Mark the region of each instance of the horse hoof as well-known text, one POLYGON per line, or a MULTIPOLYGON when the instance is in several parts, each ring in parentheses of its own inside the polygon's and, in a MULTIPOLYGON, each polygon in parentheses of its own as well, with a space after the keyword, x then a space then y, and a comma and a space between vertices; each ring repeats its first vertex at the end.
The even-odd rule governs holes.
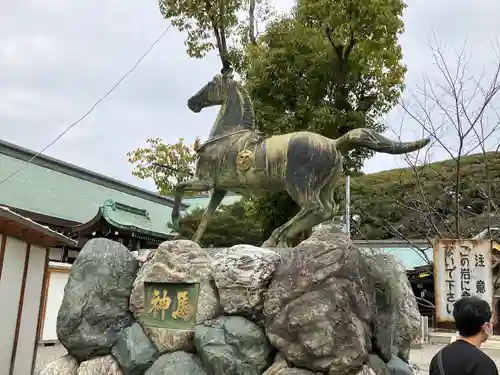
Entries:
POLYGON ((277 248, 287 248, 291 247, 288 243, 284 241, 280 241, 277 246, 277 248))
POLYGON ((264 242, 261 246, 263 248, 273 248, 277 247, 277 243, 274 241, 272 241, 268 240, 264 242))

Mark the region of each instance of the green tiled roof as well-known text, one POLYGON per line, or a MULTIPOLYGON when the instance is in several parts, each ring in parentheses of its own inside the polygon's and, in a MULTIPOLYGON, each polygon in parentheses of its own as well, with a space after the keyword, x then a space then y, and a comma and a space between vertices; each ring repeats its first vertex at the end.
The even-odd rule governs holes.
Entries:
MULTIPOLYGON (((423 266, 427 264, 422 258, 414 249, 406 247, 386 247, 382 248, 376 248, 372 250, 376 252, 377 251, 392 255, 402 263, 406 270, 412 270, 419 266, 423 266)), ((425 249, 425 252, 429 260, 432 262, 433 258, 433 248, 425 249)), ((370 249, 363 249, 367 251, 370 251, 370 249)))
POLYGON ((23 169, 0 185, 0 205, 5 205, 10 207, 80 223, 85 223, 94 218, 100 207, 109 199, 119 203, 147 211, 149 216, 150 228, 153 232, 167 234, 172 233, 168 226, 171 214, 172 199, 148 191, 42 155, 38 157, 30 164, 26 162, 35 152, 27 150, 0 140, 0 180, 21 168, 23 169))
MULTIPOLYGON (((186 212, 190 212, 198 208, 202 208, 205 209, 208 205, 210 197, 190 197, 182 199, 182 203, 189 205, 189 206, 186 212)), ((233 204, 237 202, 241 199, 241 195, 228 194, 221 203, 221 205, 229 205, 233 204)))
POLYGON ((92 226, 102 219, 115 228, 125 230, 130 232, 142 234, 157 239, 167 239, 169 236, 163 232, 157 232, 154 223, 152 222, 148 211, 117 202, 110 199, 103 204, 93 219, 88 222, 72 228, 73 233, 77 233, 81 230, 92 226))

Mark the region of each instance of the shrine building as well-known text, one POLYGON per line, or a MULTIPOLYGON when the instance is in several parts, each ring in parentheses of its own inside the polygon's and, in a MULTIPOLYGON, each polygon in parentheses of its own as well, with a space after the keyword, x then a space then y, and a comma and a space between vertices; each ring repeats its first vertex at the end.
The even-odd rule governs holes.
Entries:
MULTIPOLYGON (((0 204, 19 214, 60 233, 76 241, 77 246, 65 246, 58 248, 51 248, 49 261, 72 263, 83 246, 90 238, 103 237, 120 242, 132 251, 141 248, 156 248, 159 243, 172 238, 175 234, 169 226, 173 203, 173 199, 108 177, 44 155, 40 155, 31 160, 36 155, 34 151, 0 140, 0 190, 0 204), (2 181, 16 171, 9 179, 2 181)), ((187 209, 188 205, 182 203, 181 210, 187 209)))

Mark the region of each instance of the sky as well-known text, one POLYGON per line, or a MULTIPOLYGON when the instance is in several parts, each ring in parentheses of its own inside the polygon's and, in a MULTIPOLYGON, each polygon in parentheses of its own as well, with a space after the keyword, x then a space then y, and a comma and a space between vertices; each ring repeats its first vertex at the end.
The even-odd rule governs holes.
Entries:
MULTIPOLYGON (((0 138, 38 152, 80 117, 130 69, 169 24, 161 17, 156 0, 96 0, 76 1, 54 0, 33 0, 11 1, 3 0, 0 16, 0 138)), ((214 107, 195 115, 188 109, 185 101, 220 70, 220 62, 214 53, 201 61, 187 57, 184 45, 185 35, 171 28, 162 40, 127 79, 82 122, 76 126, 44 153, 48 155, 135 185, 154 190, 154 182, 137 180, 131 173, 132 167, 127 161, 126 152, 145 145, 147 138, 159 137, 170 143, 182 137, 191 142, 197 137, 206 138, 217 111, 214 107)), ((497 26, 500 4, 499 0, 411 0, 404 15, 405 31, 400 38, 408 71, 406 77, 407 97, 415 91, 424 74, 436 72, 428 45, 434 34, 441 44, 462 49, 465 41, 471 57, 469 68, 476 73, 491 67, 496 57, 491 45, 500 39, 500 30, 497 26)), ((363 170, 367 173, 404 166, 402 160, 397 157, 379 154, 366 162, 363 170)), ((400 111, 396 109, 383 120, 393 129, 400 127, 400 111)), ((405 125, 404 140, 420 136, 418 129, 411 124, 405 125)), ((280 10, 291 9, 293 0, 274 0, 273 4, 280 10)))

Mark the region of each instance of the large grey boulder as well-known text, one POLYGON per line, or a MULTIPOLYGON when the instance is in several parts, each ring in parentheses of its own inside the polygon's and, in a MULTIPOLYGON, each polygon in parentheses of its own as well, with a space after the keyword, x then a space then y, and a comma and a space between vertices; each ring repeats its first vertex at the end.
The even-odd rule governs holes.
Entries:
POLYGON ((392 356, 391 360, 387 363, 387 366, 389 370, 389 374, 392 375, 413 375, 413 371, 409 364, 405 362, 400 358, 396 356, 392 356))
MULTIPOLYGON (((371 255, 362 252, 342 233, 332 225, 322 225, 311 237, 294 248, 280 253, 282 259, 273 276, 264 303, 264 312, 266 333, 271 343, 285 356, 286 360, 295 366, 337 375, 352 374, 368 363, 370 352, 377 353, 384 362, 388 362, 394 353, 406 361, 412 340, 418 333, 420 318, 415 298, 402 265, 389 255, 371 255)), ((374 370, 366 365, 360 372, 373 372, 386 373, 384 366, 374 370)))
POLYGON ((421 317, 415 297, 403 265, 391 255, 378 253, 367 258, 374 285, 376 300, 376 314, 374 318, 374 327, 373 338, 374 349, 387 363, 394 353, 407 362, 412 342, 419 332, 421 317))
POLYGON ((249 245, 236 245, 236 246, 218 251, 212 266, 212 273, 219 292, 221 306, 227 314, 236 314, 253 315, 257 314, 261 311, 263 303, 263 294, 267 288, 271 277, 281 256, 274 251, 249 245))
POLYGON ((290 367, 286 361, 280 353, 276 357, 274 363, 261 375, 313 375, 317 374, 308 370, 290 367))
POLYGON ((75 358, 74 358, 69 355, 65 355, 47 364, 41 371, 38 375, 77 375, 78 363, 75 358))
POLYGON ((77 371, 77 375, 99 375, 103 374, 110 375, 123 375, 117 363, 112 356, 103 356, 86 361, 81 363, 77 371))
POLYGON ((143 327, 145 333, 155 345, 160 353, 171 352, 179 350, 190 351, 194 350, 194 332, 188 331, 171 330, 147 326, 144 320, 145 312, 144 293, 144 282, 200 283, 200 288, 197 308, 196 323, 200 324, 218 315, 220 308, 217 291, 212 278, 210 266, 213 260, 197 243, 187 240, 176 240, 163 242, 157 250, 151 253, 139 271, 133 285, 133 289, 130 298, 130 309, 143 327))
POLYGON ((192 354, 181 351, 176 351, 178 352, 164 354, 158 358, 152 366, 146 371, 144 375, 207 375, 201 364, 200 360, 192 354))
POLYGON ((272 349, 262 329, 255 324, 242 317, 237 316, 229 317, 224 316, 204 323, 196 327, 195 336, 195 341, 197 353, 209 375, 259 375, 270 365, 272 349))
POLYGON ((371 324, 375 306, 374 293, 364 281, 370 276, 364 257, 348 238, 337 229, 330 226, 322 226, 317 232, 294 248, 281 253, 282 259, 274 274, 264 302, 265 327, 267 335, 272 345, 282 353, 288 362, 298 367, 339 375, 352 373, 361 368, 368 359, 368 354, 371 350, 371 324))
POLYGON ((135 323, 132 325, 124 329, 117 340, 111 351, 112 354, 118 363, 124 375, 142 375, 155 361, 158 358, 159 354, 156 348, 144 333, 140 323, 135 323))
POLYGON ((136 250, 132 251, 132 253, 138 261, 139 265, 140 266, 141 266, 146 262, 149 257, 151 253, 155 251, 155 249, 138 249, 140 250, 136 250))
POLYGON ((106 239, 91 239, 83 248, 72 266, 68 281, 65 288, 63 300, 57 318, 57 333, 59 341, 65 346, 68 352, 80 362, 99 356, 109 355, 111 349, 122 330, 131 324, 133 317, 129 311, 129 297, 138 267, 137 261, 127 248, 120 244, 106 239))
POLYGON ((391 375, 389 371, 389 369, 386 363, 379 356, 374 354, 369 354, 369 359, 367 365, 370 368, 374 371, 376 375, 391 375))

